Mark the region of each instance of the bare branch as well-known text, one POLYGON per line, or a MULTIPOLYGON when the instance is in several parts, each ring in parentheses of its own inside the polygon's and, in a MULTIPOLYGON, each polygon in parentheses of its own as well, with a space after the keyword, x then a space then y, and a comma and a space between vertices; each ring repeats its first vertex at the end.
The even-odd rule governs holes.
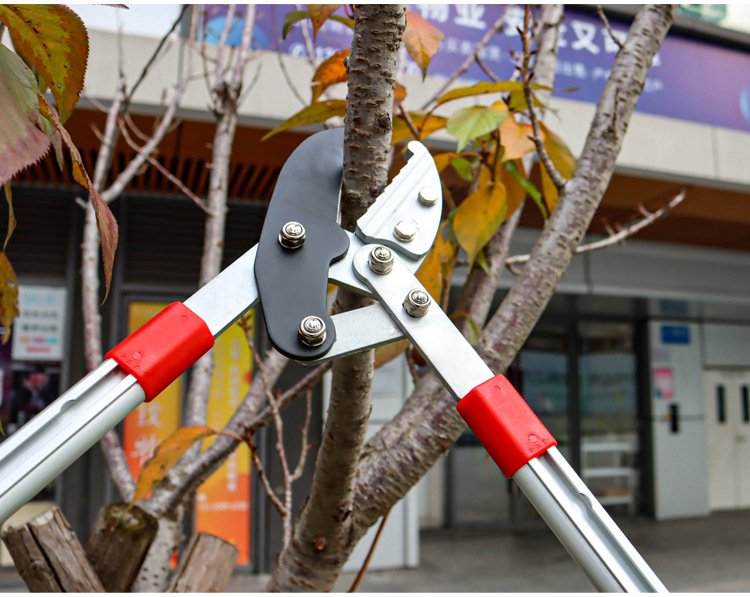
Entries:
POLYGON ((489 78, 494 82, 500 82, 500 80, 489 68, 478 55, 475 58, 476 62, 489 78))
POLYGON ((611 26, 609 21, 604 12, 601 5, 597 5, 597 12, 611 38, 617 46, 621 49, 623 49, 623 44, 617 36, 611 26))
MULTIPOLYGON (((313 41, 310 34, 307 21, 303 19, 300 25, 300 30, 304 40, 308 56, 308 62, 315 70, 317 61, 316 61, 313 41)), ((294 6, 297 11, 302 10, 302 6, 298 4, 294 6)))
POLYGON ((348 592, 353 593, 357 591, 358 587, 366 572, 378 543, 391 510, 388 510, 383 516, 377 531, 373 539, 367 555, 348 592))
MULTIPOLYGON (((681 192, 668 201, 664 206, 654 212, 649 212, 641 207, 641 212, 644 216, 629 224, 624 226, 616 232, 610 228, 610 235, 604 239, 581 245, 576 249, 575 255, 594 251, 610 247, 622 242, 658 220, 667 216, 669 212, 682 202, 686 195, 686 189, 682 189, 681 192)), ((510 257, 506 260, 506 264, 513 273, 519 273, 517 266, 525 264, 530 258, 529 254, 510 257)))
POLYGON ((422 142, 421 136, 419 132, 415 126, 408 113, 404 108, 402 104, 399 108, 399 113, 405 122, 411 133, 416 140, 422 142))
POLYGON ((424 110, 437 100, 459 77, 465 73, 474 62, 478 59, 480 51, 486 46, 495 34, 503 29, 506 14, 513 5, 509 4, 503 11, 499 17, 495 22, 487 31, 474 50, 466 59, 462 65, 453 73, 432 97, 422 105, 422 110, 424 110))
POLYGON ((531 52, 529 44, 530 40, 530 26, 529 22, 530 8, 527 4, 525 8, 524 23, 524 28, 521 36, 523 47, 523 58, 521 70, 521 76, 523 84, 524 95, 527 104, 529 117, 531 121, 533 131, 533 135, 532 139, 536 147, 539 158, 553 183, 560 192, 565 186, 567 181, 560 174, 554 165, 541 139, 541 135, 538 122, 533 104, 533 95, 531 89, 531 79, 530 64, 531 52))

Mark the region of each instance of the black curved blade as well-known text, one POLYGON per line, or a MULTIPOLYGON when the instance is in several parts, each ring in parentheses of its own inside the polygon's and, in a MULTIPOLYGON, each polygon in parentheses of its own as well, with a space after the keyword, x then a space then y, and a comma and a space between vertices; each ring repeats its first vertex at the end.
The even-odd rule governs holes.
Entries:
POLYGON ((329 266, 332 262, 342 258, 348 250, 349 238, 337 223, 343 159, 343 128, 320 132, 306 139, 292 154, 283 167, 274 191, 264 223, 258 247, 255 269, 255 275, 268 333, 273 346, 287 357, 301 361, 317 359, 329 351, 335 339, 334 325, 326 310, 326 296, 329 266), (326 337, 323 343, 314 347, 304 344, 299 338, 298 331, 301 320, 308 316, 318 316, 326 325, 326 337), (290 221, 300 222, 306 230, 306 241, 298 249, 286 249, 279 243, 279 234, 283 226, 290 221))

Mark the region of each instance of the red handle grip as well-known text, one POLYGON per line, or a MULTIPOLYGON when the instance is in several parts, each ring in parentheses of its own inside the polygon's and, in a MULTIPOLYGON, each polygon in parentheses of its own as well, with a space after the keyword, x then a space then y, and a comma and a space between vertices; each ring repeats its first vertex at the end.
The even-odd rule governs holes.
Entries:
POLYGON ((511 384, 502 374, 497 376, 479 385, 458 402, 457 410, 506 477, 510 479, 523 466, 558 443, 511 384))
POLYGON ((107 353, 106 357, 114 360, 126 371, 134 376, 144 390, 147 402, 152 400, 202 356, 213 347, 214 338, 205 322, 197 315, 181 303, 177 302, 172 304, 107 353))

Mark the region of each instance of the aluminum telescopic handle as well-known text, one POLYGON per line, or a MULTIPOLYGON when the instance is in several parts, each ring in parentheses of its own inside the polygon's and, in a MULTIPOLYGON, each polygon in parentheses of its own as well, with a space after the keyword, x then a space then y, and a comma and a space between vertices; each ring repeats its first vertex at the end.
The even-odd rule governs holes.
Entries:
POLYGON ((121 370, 113 360, 107 360, 66 392, 0 445, 0 521, 4 521, 46 486, 145 399, 145 394, 135 378, 121 370))
POLYGON ((567 550, 598 590, 616 592, 668 592, 665 587, 555 447, 556 442, 520 396, 503 376, 495 376, 445 314, 436 304, 424 308, 425 289, 396 257, 389 273, 376 273, 369 267, 369 256, 375 244, 359 249, 353 263, 356 274, 367 285, 402 331, 420 352, 458 402, 458 410, 506 476, 513 479, 535 507, 567 550))

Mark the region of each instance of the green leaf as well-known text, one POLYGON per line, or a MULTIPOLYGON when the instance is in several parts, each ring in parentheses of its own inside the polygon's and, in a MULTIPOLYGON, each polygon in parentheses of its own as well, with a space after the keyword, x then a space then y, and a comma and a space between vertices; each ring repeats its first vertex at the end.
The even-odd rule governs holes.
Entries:
POLYGON ((336 116, 344 116, 346 112, 346 100, 328 100, 326 101, 313 103, 292 116, 264 136, 261 140, 263 141, 280 132, 303 125, 323 123, 330 118, 336 116))
POLYGON ((459 176, 464 180, 468 182, 472 181, 474 177, 474 168, 470 161, 463 157, 460 156, 452 160, 451 164, 454 169, 459 176))
POLYGON ((482 81, 471 86, 454 89, 439 97, 436 101, 438 105, 457 99, 486 94, 519 91, 523 92, 523 83, 519 81, 504 81, 493 83, 482 81))
POLYGON ((309 11, 304 10, 297 11, 292 11, 286 14, 285 19, 283 24, 282 35, 282 39, 286 39, 287 36, 294 24, 303 20, 310 17, 309 11))
POLYGON ((3 252, 5 252, 9 241, 16 227, 16 219, 14 213, 11 189, 11 186, 10 182, 6 182, 3 186, 4 186, 5 197, 8 204, 8 226, 3 248, 3 252))
POLYGON ((448 120, 446 128, 448 132, 457 137, 459 150, 465 147, 471 140, 488 133, 492 132, 508 115, 508 111, 504 109, 499 109, 493 106, 474 106, 456 111, 448 120))
POLYGON ((532 198, 540 210, 545 220, 548 218, 548 211, 540 193, 532 183, 520 173, 516 164, 512 161, 508 161, 503 164, 506 169, 510 174, 526 191, 532 198))
POLYGON ((65 122, 72 112, 82 91, 89 49, 87 31, 82 21, 74 12, 64 5, 51 4, 0 5, 0 21, 8 27, 14 45, 22 56, 37 70, 48 85, 56 102, 61 122, 65 122))
POLYGON ((50 146, 50 139, 36 125, 39 114, 39 104, 37 98, 37 83, 32 73, 19 57, 6 47, 0 43, 0 184, 6 183, 19 171, 36 162, 46 154, 50 146))
POLYGON ((4 333, 2 337, 2 343, 5 344, 10 338, 13 320, 19 315, 18 302, 18 282, 14 271, 9 260, 4 252, 0 252, 0 323, 4 328, 4 333))
POLYGON ((480 252, 506 218, 507 212, 506 190, 502 182, 493 180, 491 171, 485 167, 481 171, 477 190, 468 196, 455 211, 453 219, 453 230, 459 244, 466 252, 472 264, 480 252))

